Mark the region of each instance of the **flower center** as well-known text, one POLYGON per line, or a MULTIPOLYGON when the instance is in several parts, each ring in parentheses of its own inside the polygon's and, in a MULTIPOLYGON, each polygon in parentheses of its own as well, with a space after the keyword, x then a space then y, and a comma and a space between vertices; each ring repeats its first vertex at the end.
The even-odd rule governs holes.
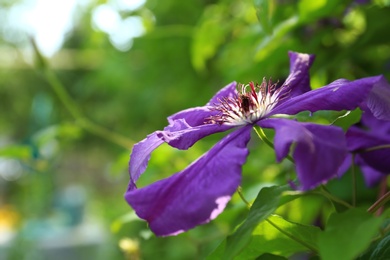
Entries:
POLYGON ((252 124, 265 117, 276 105, 279 101, 287 97, 289 93, 284 85, 277 89, 277 83, 272 83, 271 79, 267 82, 265 78, 264 78, 261 84, 251 82, 248 84, 238 84, 237 93, 234 97, 225 97, 219 100, 219 103, 214 105, 216 106, 211 109, 219 112, 216 115, 206 118, 206 123, 218 124, 239 125, 252 124))

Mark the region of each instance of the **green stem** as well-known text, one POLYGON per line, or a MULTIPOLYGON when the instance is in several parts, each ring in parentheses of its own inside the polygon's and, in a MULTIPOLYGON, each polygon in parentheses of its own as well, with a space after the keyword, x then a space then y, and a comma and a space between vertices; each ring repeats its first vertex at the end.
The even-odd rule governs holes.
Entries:
POLYGON ((348 208, 353 208, 353 206, 346 202, 341 199, 338 198, 333 195, 328 191, 327 190, 324 186, 321 186, 321 189, 318 191, 314 193, 316 193, 320 194, 327 198, 331 201, 335 202, 344 206, 348 208))
POLYGON ((380 198, 371 206, 370 207, 367 211, 371 213, 374 213, 385 204, 389 201, 390 201, 390 191, 389 191, 380 198))
POLYGON ((89 132, 107 140, 120 146, 129 150, 130 150, 133 145, 134 145, 134 141, 131 140, 124 136, 112 131, 97 124, 85 118, 81 121, 79 121, 79 125, 89 132))
MULTIPOLYGON (((263 129, 258 126, 253 126, 254 130, 260 139, 265 142, 268 146, 275 150, 274 144, 268 139, 263 130, 263 129)), ((293 163, 295 163, 294 159, 289 155, 288 154, 286 158, 293 163)))
POLYGON ((352 176, 352 206, 356 207, 357 190, 356 175, 355 158, 355 154, 352 154, 352 162, 351 166, 352 176))
POLYGON ((317 253, 317 249, 308 244, 304 241, 290 233, 289 233, 278 226, 273 222, 269 219, 266 219, 267 222, 279 231, 291 239, 299 243, 307 248, 313 252, 317 253))
POLYGON ((57 77, 52 71, 47 68, 44 68, 43 73, 44 77, 47 81, 57 96, 65 107, 73 117, 77 120, 83 119, 82 113, 79 110, 77 106, 66 91, 64 87, 57 77))
POLYGON ((273 149, 274 149, 274 145, 273 144, 266 136, 263 130, 263 129, 258 126, 253 126, 254 130, 261 140, 267 144, 267 145, 273 149))
POLYGON ((110 130, 92 122, 82 114, 77 105, 68 93, 63 85, 58 78, 48 66, 46 61, 38 49, 34 41, 32 41, 33 47, 35 51, 36 56, 41 67, 43 71, 43 75, 61 102, 69 112, 76 121, 77 124, 85 130, 89 132, 114 143, 127 149, 129 149, 133 146, 134 142, 126 137, 116 133, 110 130))
POLYGON ((248 202, 244 196, 242 191, 242 187, 240 185, 237 189, 237 191, 240 197, 246 205, 248 208, 249 210, 251 207, 251 203, 248 202))
POLYGON ((358 152, 362 153, 369 152, 382 149, 386 149, 390 148, 390 144, 386 144, 384 145, 380 145, 368 148, 358 152))

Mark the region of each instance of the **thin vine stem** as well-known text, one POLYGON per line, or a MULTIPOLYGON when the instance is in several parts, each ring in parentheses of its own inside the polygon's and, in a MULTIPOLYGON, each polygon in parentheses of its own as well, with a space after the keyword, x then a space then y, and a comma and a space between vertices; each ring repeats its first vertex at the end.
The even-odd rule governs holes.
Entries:
MULTIPOLYGON (((328 191, 326 189, 323 185, 321 189, 321 190, 314 193, 317 193, 324 196, 330 200, 339 204, 343 205, 348 208, 353 208, 353 206, 342 200, 338 198, 333 195, 328 191)), ((269 146, 274 149, 274 145, 273 144, 266 136, 264 132, 260 127, 255 126, 253 127, 256 133, 262 141, 263 141, 269 146)), ((294 159, 289 155, 286 157, 293 163, 295 163, 294 159)))
MULTIPOLYGON (((275 150, 274 144, 268 139, 263 130, 263 129, 258 126, 253 126, 254 130, 260 139, 261 140, 267 144, 270 147, 275 150)), ((286 158, 293 163, 295 163, 294 159, 289 155, 288 154, 286 158)))
MULTIPOLYGON (((276 224, 269 219, 267 217, 266 221, 280 232, 282 233, 291 239, 301 244, 306 247, 310 250, 314 252, 317 252, 317 250, 310 245, 306 243, 306 242, 302 240, 290 233, 289 233, 281 228, 276 224)), ((244 196, 242 191, 242 187, 240 185, 237 189, 237 191, 240 197, 244 202, 248 208, 249 210, 252 206, 244 196)))
POLYGON ((316 193, 320 194, 324 196, 331 201, 335 202, 348 208, 354 208, 353 206, 341 199, 333 195, 322 185, 319 191, 315 192, 316 193))
POLYGON ((380 145, 372 147, 359 151, 361 153, 369 152, 378 150, 383 149, 388 149, 390 148, 390 144, 386 144, 384 145, 380 145))
POLYGON ((267 217, 266 221, 280 232, 282 233, 291 239, 299 243, 304 246, 310 250, 315 253, 317 253, 317 249, 313 247, 304 241, 290 233, 289 233, 281 228, 269 219, 267 217))
POLYGON ((381 197, 371 206, 369 208, 367 211, 371 213, 374 213, 385 204, 389 201, 390 201, 390 191, 389 191, 381 197))
POLYGON ((93 122, 83 115, 79 109, 75 101, 71 97, 66 90, 64 86, 55 74, 49 67, 47 64, 47 62, 38 49, 34 40, 31 40, 39 66, 41 67, 43 75, 46 80, 56 95, 64 106, 75 120, 78 125, 85 130, 93 134, 109 141, 125 148, 129 149, 133 146, 134 142, 126 137, 112 131, 93 122))
POLYGON ((242 200, 246 205, 248 209, 250 209, 252 205, 252 204, 248 202, 248 201, 245 197, 242 191, 242 187, 240 185, 237 189, 237 192, 242 200))
POLYGON ((355 158, 355 154, 352 154, 351 173, 352 171, 352 206, 356 207, 357 194, 357 190, 356 173, 355 158))

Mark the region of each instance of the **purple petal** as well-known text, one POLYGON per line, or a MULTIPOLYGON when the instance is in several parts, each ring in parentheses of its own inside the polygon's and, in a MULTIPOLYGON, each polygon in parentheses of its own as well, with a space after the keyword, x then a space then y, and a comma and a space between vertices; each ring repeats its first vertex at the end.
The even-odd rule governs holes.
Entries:
POLYGON ((390 138, 390 121, 386 120, 381 120, 375 117, 370 110, 367 110, 363 112, 361 119, 361 124, 370 132, 383 137, 387 137, 390 138))
POLYGON ((379 183, 386 175, 385 175, 369 166, 363 163, 364 164, 360 164, 360 168, 363 174, 364 180, 368 187, 373 187, 379 183))
POLYGON ((126 200, 133 208, 139 217, 146 220, 154 233, 159 236, 165 236, 178 234, 201 224, 206 223, 215 218, 222 212, 230 198, 237 188, 241 180, 241 169, 246 160, 248 153, 246 146, 250 138, 251 126, 246 126, 231 133, 220 141, 210 150, 184 170, 168 178, 159 181, 140 189, 128 190, 125 195, 126 200))
POLYGON ((379 119, 384 120, 390 120, 390 86, 385 78, 383 77, 379 84, 376 84, 369 94, 368 98, 367 99, 366 104, 368 108, 372 112, 373 116, 379 119))
MULTIPOLYGON (((387 176, 366 164, 366 163, 359 155, 355 155, 355 163, 361 170, 362 171, 365 182, 368 187, 372 187, 379 183, 383 177, 387 176)), ((340 177, 345 174, 347 170, 351 167, 352 161, 352 155, 348 154, 343 163, 340 167, 338 172, 338 176, 340 177)))
POLYGON ((205 118, 215 115, 216 111, 212 110, 213 107, 220 102, 219 100, 225 97, 234 97, 237 93, 236 88, 237 82, 232 82, 217 92, 205 106, 186 109, 172 115, 168 117, 168 121, 171 125, 175 120, 184 119, 191 127, 198 126, 204 124, 205 118))
POLYGON ((309 70, 315 58, 314 55, 299 53, 290 51, 288 54, 290 59, 290 73, 283 85, 288 86, 290 91, 289 96, 291 98, 295 96, 300 95, 311 90, 310 83, 310 79, 309 70))
POLYGON ((340 177, 344 175, 348 170, 351 166, 352 162, 352 156, 351 154, 347 154, 347 155, 344 160, 340 167, 339 167, 337 176, 340 177))
MULTIPOLYGON (((168 121, 170 125, 174 124, 176 120, 183 120, 187 123, 187 127, 182 128, 184 129, 189 127, 193 127, 205 124, 206 118, 216 114, 216 111, 213 111, 211 106, 205 106, 201 107, 198 107, 186 109, 172 115, 168 117, 168 121)), ((170 130, 170 126, 169 126, 164 129, 165 130, 169 131, 170 130)), ((180 129, 176 129, 176 131, 178 130, 182 130, 180 129)))
POLYGON ((348 149, 352 152, 356 152, 363 162, 370 167, 385 174, 390 174, 390 148, 383 148, 367 152, 366 150, 385 145, 390 145, 390 121, 376 119, 369 111, 364 111, 362 118, 362 125, 364 129, 354 126, 350 127, 346 134, 348 149))
POLYGON ((348 149, 352 152, 358 153, 362 160, 368 165, 376 170, 386 174, 390 174, 390 148, 374 150, 367 152, 363 150, 375 147, 385 145, 390 145, 390 133, 386 133, 380 134, 379 130, 370 131, 366 131, 357 127, 353 126, 346 133, 348 149))
POLYGON ((257 122, 261 127, 270 128, 274 128, 276 132, 274 142, 277 159, 279 162, 288 155, 291 145, 295 147, 292 154, 296 165, 297 175, 301 185, 301 190, 308 190, 314 188, 332 178, 337 176, 338 170, 347 154, 345 140, 343 131, 339 127, 319 125, 308 123, 300 123, 292 120, 282 119, 267 119, 257 122))
POLYGON ((130 178, 130 182, 127 190, 132 190, 136 188, 135 183, 143 172, 144 172, 146 168, 152 152, 164 142, 159 138, 157 136, 156 131, 148 136, 143 140, 133 146, 132 152, 130 157, 129 166, 130 178))
POLYGON ((372 131, 366 131, 362 129, 355 126, 351 126, 346 133, 348 149, 352 152, 354 152, 377 146, 388 144, 390 144, 390 133, 386 133, 380 134, 379 135, 378 130, 372 131))
POLYGON ((199 140, 209 135, 220 132, 223 132, 235 127, 231 125, 207 124, 202 125, 194 127, 186 127, 188 126, 184 120, 176 120, 174 124, 170 126, 168 131, 157 131, 157 136, 167 143, 171 146, 182 150, 187 149, 199 140))
POLYGON ((390 174, 390 159, 389 161, 390 155, 390 148, 385 148, 387 149, 383 149, 367 152, 365 152, 359 153, 359 156, 364 160, 365 164, 378 171, 385 174, 390 174))
POLYGON ((236 89, 237 84, 236 82, 232 82, 223 88, 213 96, 207 105, 212 106, 215 104, 218 104, 222 98, 227 97, 233 97, 237 94, 237 90, 236 89))
POLYGON ((358 107, 362 102, 366 100, 372 88, 378 84, 382 80, 382 76, 377 76, 373 77, 369 77, 351 81, 341 79, 321 88, 313 90, 287 100, 272 111, 271 115, 278 114, 288 114, 292 115, 304 111, 315 112, 319 110, 334 110, 338 111, 345 110, 352 110, 358 107))

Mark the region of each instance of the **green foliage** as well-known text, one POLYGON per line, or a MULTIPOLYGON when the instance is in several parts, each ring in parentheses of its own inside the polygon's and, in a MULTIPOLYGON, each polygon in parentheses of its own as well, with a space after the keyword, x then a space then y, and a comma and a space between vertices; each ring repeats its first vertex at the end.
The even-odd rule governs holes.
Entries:
POLYGON ((203 14, 203 18, 200 20, 200 24, 198 25, 193 37, 192 50, 192 63, 195 69, 201 71, 205 70, 206 66, 206 61, 211 58, 215 56, 220 46, 225 40, 228 34, 231 29, 231 22, 226 14, 229 11, 226 6, 222 5, 213 5, 208 7, 203 14))
MULTIPOLYGON (((323 0, 302 0, 296 1, 268 0, 167 1, 149 0, 136 10, 120 10, 114 1, 92 1, 76 8, 72 28, 67 34, 63 47, 53 57, 47 58, 36 48, 35 63, 26 63, 30 56, 23 56, 25 47, 31 48, 31 41, 20 36, 8 26, 18 22, 9 20, 14 11, 26 7, 25 1, 6 1, 1 4, 0 47, 0 163, 0 219, 18 236, 14 243, 17 259, 42 256, 37 245, 46 231, 55 236, 55 231, 75 228, 69 224, 79 214, 83 215, 77 225, 98 222, 108 230, 107 241, 98 245, 107 253, 100 255, 100 259, 185 259, 284 259, 299 256, 326 259, 390 259, 389 219, 388 210, 378 218, 366 212, 382 191, 377 187, 369 189, 365 186, 361 173, 357 168, 357 209, 348 209, 352 200, 352 171, 326 184, 329 194, 320 189, 305 193, 293 191, 285 182, 295 179, 294 166, 287 161, 276 164, 274 151, 255 138, 250 143, 251 154, 243 168, 242 194, 254 201, 249 211, 237 193, 221 215, 210 223, 175 237, 156 238, 122 199, 128 183, 128 162, 131 146, 151 132, 167 126, 166 117, 180 110, 205 104, 215 92, 230 82, 260 81, 264 77, 283 82, 289 71, 287 50, 316 54, 316 60, 311 71, 311 88, 319 88, 339 78, 353 79, 381 74, 389 79, 390 37, 388 30, 390 4, 389 0, 375 0, 362 6, 353 1, 323 0), (94 13, 102 4, 107 5, 122 19, 139 17, 144 25, 145 34, 133 39, 128 50, 116 49, 110 34, 92 26, 94 13), (82 188, 87 195, 79 209, 60 203, 65 190, 75 185, 82 188), (132 252, 121 247, 120 242, 124 237, 139 242, 132 252), (10 43, 13 34, 16 40, 10 43)), ((142 187, 180 171, 208 150, 223 135, 217 134, 200 141, 187 151, 179 151, 163 144, 152 155, 148 169, 137 184, 142 187)), ((362 111, 301 113, 295 117, 298 121, 311 121, 339 126, 344 130, 359 121, 362 111)), ((82 200, 82 195, 78 195, 71 202, 82 200)), ((271 139, 273 132, 266 132, 271 139)))
POLYGON ((8 146, 2 147, 0 150, 0 156, 3 157, 18 158, 16 159, 24 160, 29 159, 31 155, 31 149, 29 146, 25 145, 10 145, 8 146))
POLYGON ((300 0, 298 6, 298 11, 301 23, 308 23, 322 18, 331 15, 335 15, 339 14, 344 11, 342 5, 340 5, 340 1, 336 0, 320 0, 316 1, 304 0, 300 0))
POLYGON ((390 257, 390 236, 388 235, 383 239, 381 240, 375 248, 371 255, 369 259, 386 259, 390 257))
POLYGON ((277 187, 263 188, 260 192, 253 204, 246 220, 238 229, 235 233, 227 238, 226 249, 224 256, 224 258, 231 259, 240 252, 245 245, 249 243, 251 234, 257 225, 275 211, 279 203, 281 192, 288 190, 289 186, 284 186, 282 187, 277 187))
POLYGON ((276 5, 276 1, 272 0, 271 1, 263 0, 254 0, 254 4, 256 11, 257 17, 262 27, 262 28, 266 34, 271 35, 273 31, 273 28, 272 19, 274 15, 276 5))
MULTIPOLYGON (((250 235, 251 240, 249 242, 239 253, 234 259, 253 259, 264 254, 269 253, 275 254, 279 256, 288 257, 298 252, 316 251, 317 243, 317 237, 320 231, 318 227, 300 224, 288 221, 277 215, 270 215, 265 220, 258 223, 252 231, 250 235)), ((232 259, 234 258, 228 255, 231 251, 228 245, 230 240, 227 240, 222 243, 207 259, 232 259)))
POLYGON ((329 219, 324 232, 319 235, 319 251, 321 259, 328 260, 337 258, 344 259, 354 259, 369 246, 370 242, 377 233, 383 221, 383 217, 379 218, 373 216, 365 211, 357 209, 352 209, 345 212, 332 214, 329 219))

